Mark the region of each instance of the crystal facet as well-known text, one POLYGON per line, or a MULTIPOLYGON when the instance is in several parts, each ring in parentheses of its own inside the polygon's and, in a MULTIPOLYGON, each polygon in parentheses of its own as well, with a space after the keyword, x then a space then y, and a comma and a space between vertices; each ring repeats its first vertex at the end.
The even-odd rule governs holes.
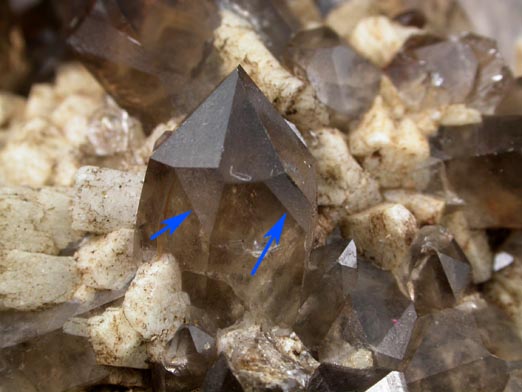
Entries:
POLYGON ((514 228, 522 228, 522 180, 518 173, 518 169, 522 162, 522 135, 520 128, 522 121, 522 117, 516 116, 484 116, 482 123, 455 127, 442 127, 437 135, 431 139, 432 154, 445 161, 447 178, 451 187, 465 203, 465 212, 470 225, 475 228, 505 227, 514 228))
MULTIPOLYGON (((220 285, 229 286, 245 307, 259 316, 284 324, 291 323, 295 318, 298 307, 300 286, 312 241, 311 235, 315 218, 315 177, 313 159, 297 136, 267 100, 244 71, 239 67, 220 85, 176 131, 157 147, 150 160, 138 212, 139 244, 145 259, 157 252, 173 253, 183 270, 218 280, 220 285), (261 236, 288 211, 280 243, 268 255, 254 278, 249 275, 266 242, 261 236), (194 210, 172 238, 165 236, 151 242, 150 236, 159 229, 163 220, 186 210, 194 210)), ((216 299, 222 296, 216 285, 216 299)))
POLYGON ((379 89, 381 77, 380 70, 360 55, 332 31, 324 27, 308 30, 297 33, 289 44, 288 55, 290 65, 306 76, 314 88, 319 99, 339 118, 341 124, 344 120, 358 117, 369 108, 379 89))
POLYGON ((413 36, 404 45, 401 51, 386 68, 386 73, 397 87, 402 97, 407 104, 417 109, 437 107, 451 104, 464 103, 486 114, 492 114, 512 82, 512 75, 500 56, 494 42, 486 38, 471 34, 467 34, 459 36, 453 36, 446 40, 432 36, 413 36))

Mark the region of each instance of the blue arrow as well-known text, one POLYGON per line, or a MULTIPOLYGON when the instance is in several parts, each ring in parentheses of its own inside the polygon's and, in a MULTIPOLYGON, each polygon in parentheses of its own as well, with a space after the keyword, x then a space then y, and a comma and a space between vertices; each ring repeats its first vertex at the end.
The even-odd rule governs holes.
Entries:
POLYGON ((284 224, 286 217, 286 212, 263 237, 266 238, 270 237, 266 245, 256 263, 251 272, 251 276, 254 276, 256 272, 267 253, 273 241, 275 240, 276 244, 279 245, 280 240, 284 224))
POLYGON ((162 220, 162 224, 167 225, 155 233, 150 237, 150 240, 154 240, 164 233, 170 230, 170 234, 171 236, 174 232, 182 223, 192 211, 190 210, 181 214, 174 216, 163 221, 162 220))

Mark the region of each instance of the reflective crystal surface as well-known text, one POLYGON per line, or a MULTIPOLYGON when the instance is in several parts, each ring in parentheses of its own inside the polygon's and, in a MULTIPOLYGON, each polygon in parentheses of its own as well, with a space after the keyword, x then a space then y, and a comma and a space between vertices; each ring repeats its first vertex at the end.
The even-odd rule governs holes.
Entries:
POLYGON ((469 262, 451 234, 441 226, 424 226, 420 230, 412 246, 412 259, 410 267, 409 277, 413 290, 416 310, 421 313, 428 313, 436 309, 441 309, 453 306, 470 291, 471 279, 471 268, 469 262))
POLYGON ((207 373, 204 381, 202 390, 205 392, 243 392, 244 390, 239 382, 230 369, 227 359, 224 355, 220 355, 218 359, 207 373))
POLYGON ((433 36, 414 36, 408 39, 401 50, 387 67, 386 72, 398 89, 401 96, 410 106, 416 109, 436 107, 463 102, 485 114, 492 114, 503 97, 513 80, 511 73, 499 53, 493 40, 472 34, 464 34, 450 37, 446 40, 433 36))
POLYGON ((326 363, 322 363, 315 371, 308 385, 307 391, 312 392, 333 392, 356 391, 364 391, 373 385, 386 375, 386 371, 378 369, 372 370, 353 369, 326 363))
MULTIPOLYGON (((315 218, 315 175, 312 157, 297 136, 272 106, 242 69, 238 68, 200 105, 184 123, 155 150, 149 162, 138 213, 137 224, 139 231, 137 246, 145 260, 155 253, 172 252, 183 270, 218 280, 215 290, 214 300, 229 298, 229 293, 233 292, 245 307, 261 318, 288 325, 295 319, 299 304, 299 292, 312 241, 311 235, 315 218), (254 278, 249 274, 267 241, 262 237, 284 214, 288 214, 284 224, 280 244, 269 251, 254 278), (151 235, 160 229, 164 220, 188 210, 194 211, 172 237, 162 236, 155 240, 150 240, 151 235), (219 288, 228 285, 230 289, 219 288)), ((199 292, 197 296, 209 295, 199 292)))
POLYGON ((408 349, 407 358, 403 365, 409 391, 461 391, 466 389, 476 391, 502 391, 507 382, 508 376, 507 366, 505 362, 492 356, 483 345, 481 337, 472 315, 459 309, 448 309, 419 318, 411 343, 408 349))
POLYGON ((361 56, 331 30, 325 27, 302 31, 295 35, 289 45, 287 56, 290 65, 306 76, 315 90, 319 100, 332 110, 339 120, 356 118, 367 110, 372 103, 379 89, 381 77, 380 70, 361 56))
POLYGON ((516 228, 522 227, 522 180, 518 173, 518 169, 522 163, 522 135, 519 130, 522 123, 522 118, 518 116, 485 116, 482 123, 456 127, 442 127, 437 136, 431 139, 432 154, 444 160, 446 168, 447 177, 451 187, 465 203, 465 211, 471 226, 477 228, 499 227, 516 228))
POLYGON ((0 351, 0 390, 5 391, 40 392, 61 392, 87 384, 93 384, 107 376, 108 372, 105 367, 96 365, 95 355, 89 342, 86 338, 68 335, 59 331, 38 337, 20 344, 0 351))
POLYGON ((167 0, 153 1, 141 1, 95 0, 83 18, 74 20, 68 43, 119 105, 141 119, 148 131, 157 123, 170 119, 173 115, 190 111, 208 94, 221 78, 217 73, 217 64, 209 64, 215 60, 211 55, 212 32, 219 24, 218 7, 213 0, 172 2, 167 0))
POLYGON ((368 262, 357 258, 354 241, 335 240, 313 251, 303 284, 303 297, 297 320, 293 328, 307 347, 316 352, 321 361, 343 366, 371 366, 374 359, 384 364, 402 359, 410 338, 417 315, 413 304, 400 290, 395 279, 391 273, 378 269, 368 262))

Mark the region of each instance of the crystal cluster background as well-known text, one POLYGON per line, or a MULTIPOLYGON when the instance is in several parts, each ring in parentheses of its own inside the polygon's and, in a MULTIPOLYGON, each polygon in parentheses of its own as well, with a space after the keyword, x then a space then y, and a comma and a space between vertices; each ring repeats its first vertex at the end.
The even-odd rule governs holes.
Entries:
POLYGON ((0 392, 234 392, 238 391, 379 392, 522 392, 522 2, 516 0, 8 0, 0 4, 0 392), (187 212, 177 228, 169 233, 167 219, 187 212), (267 240, 275 222, 284 222, 280 238, 267 240), (254 276, 251 269, 261 257, 263 261, 254 276))

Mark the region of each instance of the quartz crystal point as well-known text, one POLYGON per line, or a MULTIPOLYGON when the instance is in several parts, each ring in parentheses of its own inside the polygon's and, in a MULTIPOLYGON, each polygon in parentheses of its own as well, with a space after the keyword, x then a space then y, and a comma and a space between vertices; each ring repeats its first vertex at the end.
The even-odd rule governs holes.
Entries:
POLYGON ((401 293, 392 274, 386 271, 378 269, 365 260, 357 260, 356 249, 353 241, 336 240, 314 251, 304 281, 302 303, 297 320, 293 328, 307 346, 317 352, 320 360, 341 365, 351 363, 358 350, 374 352, 378 359, 395 361, 403 358, 416 318, 416 313, 412 302, 401 293))
POLYGON ((410 392, 424 391, 461 391, 466 390, 483 392, 490 391, 502 391, 508 379, 508 370, 505 362, 491 355, 484 347, 478 330, 472 315, 464 311, 451 308, 419 318, 407 355, 407 359, 403 365, 406 378, 410 392))
POLYGON ((218 64, 209 65, 214 30, 219 24, 218 7, 212 0, 174 2, 165 0, 154 1, 132 0, 127 1, 111 0, 95 0, 84 17, 76 21, 67 42, 120 106, 140 118, 148 130, 159 122, 168 120, 178 111, 185 113, 195 108, 198 102, 213 89, 221 77, 217 72, 218 64))
POLYGON ((427 313, 435 309, 441 309, 454 306, 469 292, 471 281, 471 267, 466 257, 450 233, 440 226, 424 226, 419 232, 412 245, 412 258, 410 268, 409 277, 413 290, 416 310, 420 313, 427 313))
POLYGON ((308 79, 315 90, 318 98, 330 109, 340 122, 344 120, 356 118, 370 107, 379 89, 381 77, 381 71, 375 66, 361 56, 331 30, 325 27, 302 31, 295 35, 289 45, 287 52, 287 61, 291 67, 308 79))
POLYGON ((398 89, 401 96, 408 105, 416 109, 432 108, 451 104, 464 103, 486 114, 492 114, 500 102, 513 80, 511 73, 503 60, 496 47, 495 42, 487 38, 468 33, 463 35, 450 37, 446 40, 433 36, 414 36, 408 39, 401 50, 386 68, 386 73, 398 89))
POLYGON ((170 341, 163 354, 163 359, 162 363, 164 367, 170 374, 164 376, 169 388, 195 388, 201 385, 206 372, 216 358, 216 354, 215 339, 204 331, 195 326, 188 325, 180 328, 172 340, 170 341))
POLYGON ((300 289, 311 246, 316 210, 316 183, 313 159, 304 145, 243 70, 238 68, 190 115, 186 121, 155 150, 149 162, 137 217, 138 247, 145 261, 156 253, 172 253, 180 264, 182 271, 219 281, 212 301, 225 297, 232 291, 245 307, 261 318, 288 325, 294 321, 298 310, 300 289), (288 213, 279 245, 268 252, 255 277, 249 275, 266 242, 263 236, 284 214, 288 213), (150 236, 161 228, 163 220, 188 210, 194 211, 172 237, 163 236, 151 241, 150 236), (220 286, 229 286, 230 290, 219 290, 220 286))
POLYGON ((306 273, 303 288, 303 298, 297 321, 293 328, 307 346, 314 348, 320 343, 327 333, 331 325, 338 316, 346 301, 349 297, 349 291, 356 282, 357 264, 356 248, 353 241, 349 242, 342 240, 338 240, 333 243, 312 251, 309 269, 306 273))
POLYGON ((446 167, 446 174, 451 187, 465 203, 465 210, 467 218, 473 228, 492 228, 496 227, 517 228, 522 228, 522 177, 517 173, 522 164, 522 135, 520 128, 522 121, 522 116, 485 116, 482 123, 456 127, 442 127, 437 135, 431 139, 432 154, 444 160, 446 167))

